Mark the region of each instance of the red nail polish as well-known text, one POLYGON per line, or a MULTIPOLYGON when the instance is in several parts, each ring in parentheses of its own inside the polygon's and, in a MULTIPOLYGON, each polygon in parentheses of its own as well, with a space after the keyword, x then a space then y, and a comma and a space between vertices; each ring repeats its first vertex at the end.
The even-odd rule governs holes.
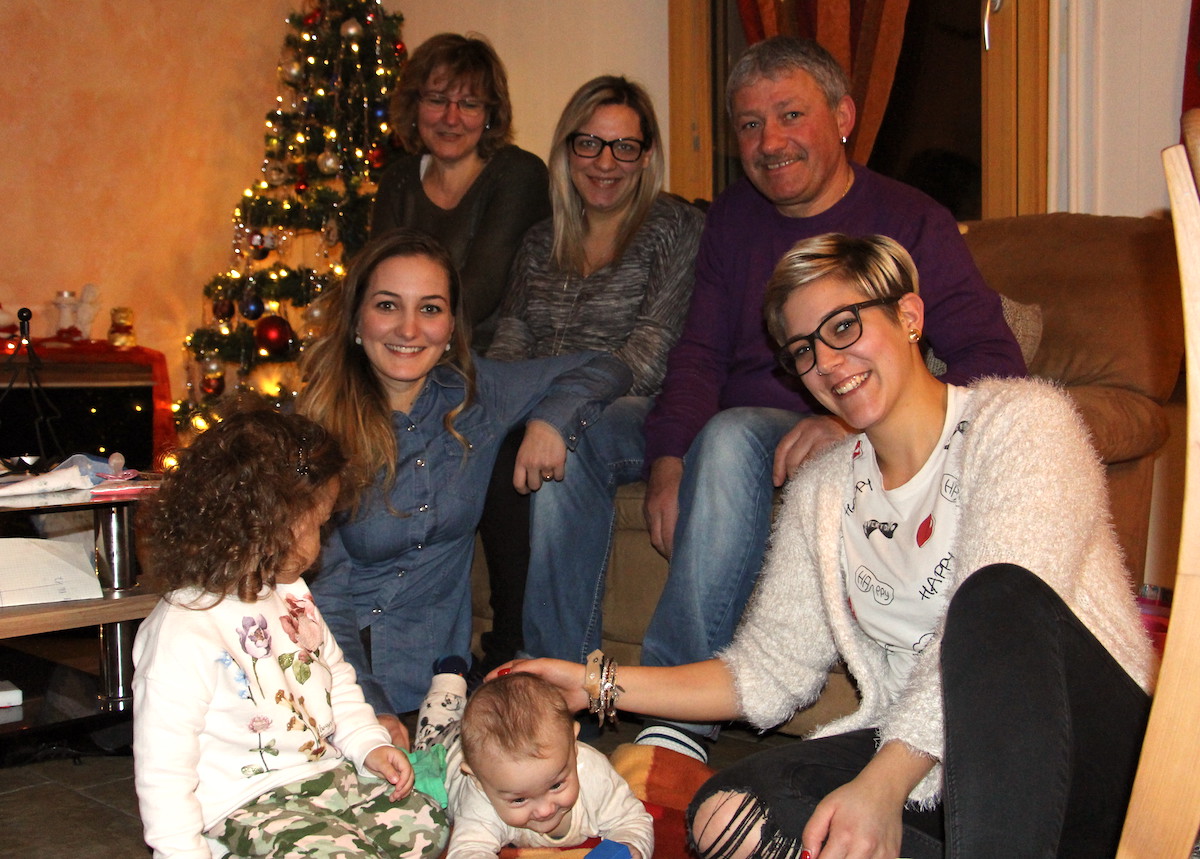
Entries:
MULTIPOLYGON (((509 667, 498 669, 497 673, 497 677, 507 675, 511 673, 512 669, 509 667)), ((811 857, 808 858, 811 859, 811 857)))
POLYGON ((812 855, 810 851, 806 849, 802 850, 800 855, 800 859, 812 859, 812 855))

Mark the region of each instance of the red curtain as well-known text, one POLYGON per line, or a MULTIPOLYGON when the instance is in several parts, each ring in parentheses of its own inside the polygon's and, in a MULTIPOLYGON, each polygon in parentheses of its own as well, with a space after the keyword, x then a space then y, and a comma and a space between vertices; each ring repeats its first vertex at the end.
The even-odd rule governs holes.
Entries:
POLYGON ((839 61, 850 77, 858 119, 849 144, 850 158, 861 163, 867 161, 877 135, 888 100, 902 43, 909 0, 738 0, 739 11, 748 45, 781 34, 815 39, 839 61))
POLYGON ((1190 109, 1200 107, 1200 0, 1193 0, 1185 58, 1181 113, 1185 112, 1190 109))

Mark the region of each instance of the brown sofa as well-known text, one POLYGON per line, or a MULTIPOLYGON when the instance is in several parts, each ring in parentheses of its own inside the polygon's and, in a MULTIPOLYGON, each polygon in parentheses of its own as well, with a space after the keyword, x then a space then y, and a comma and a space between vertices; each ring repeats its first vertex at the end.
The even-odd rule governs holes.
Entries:
MULTIPOLYGON (((1136 583, 1141 581, 1146 551, 1154 455, 1168 437, 1164 405, 1178 381, 1183 351, 1182 318, 1174 242, 1169 222, 1160 219, 1109 217, 1061 213, 979 221, 964 225, 965 238, 987 283, 1007 298, 1006 311, 1027 356, 1031 373, 1063 384, 1079 407, 1107 470, 1114 523, 1136 583)), ((622 486, 617 495, 617 520, 604 605, 603 647, 620 662, 637 662, 641 639, 666 577, 668 564, 650 545, 641 510, 644 484, 622 486)), ((834 674, 821 700, 787 727, 800 732, 854 707, 854 690, 845 675, 834 674)), ((477 552, 472 575, 476 632, 489 626, 486 571, 481 550, 477 552)))

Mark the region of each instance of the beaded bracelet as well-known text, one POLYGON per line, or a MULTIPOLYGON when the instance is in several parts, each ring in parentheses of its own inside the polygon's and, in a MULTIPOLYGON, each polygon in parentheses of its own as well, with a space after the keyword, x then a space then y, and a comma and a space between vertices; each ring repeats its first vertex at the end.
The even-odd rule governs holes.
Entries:
POLYGON ((616 682, 617 662, 598 649, 590 653, 587 660, 584 686, 584 690, 588 696, 588 708, 590 713, 598 714, 600 728, 607 722, 617 725, 616 703, 623 690, 616 682))

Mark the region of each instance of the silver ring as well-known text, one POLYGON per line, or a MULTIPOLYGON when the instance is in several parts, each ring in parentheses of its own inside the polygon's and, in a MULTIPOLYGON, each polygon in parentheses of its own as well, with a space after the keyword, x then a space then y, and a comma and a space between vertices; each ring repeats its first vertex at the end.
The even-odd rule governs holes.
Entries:
POLYGON ((553 479, 553 472, 549 472, 547 473, 543 473, 543 479, 545 480, 549 480, 553 479))

